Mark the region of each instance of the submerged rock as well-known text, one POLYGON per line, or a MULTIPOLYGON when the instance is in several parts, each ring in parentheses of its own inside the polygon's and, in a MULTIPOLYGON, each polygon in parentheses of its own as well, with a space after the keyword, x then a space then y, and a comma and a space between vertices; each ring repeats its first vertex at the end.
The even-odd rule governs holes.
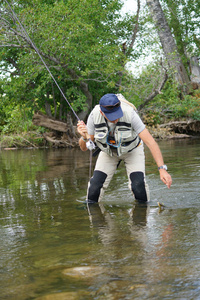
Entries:
POLYGON ((67 292, 57 293, 49 294, 35 299, 37 300, 76 300, 85 299, 86 296, 88 296, 88 292, 82 291, 78 291, 80 292, 67 292))
POLYGON ((81 278, 82 277, 87 277, 87 278, 96 276, 97 275, 102 274, 104 271, 103 267, 95 266, 82 266, 78 267, 70 268, 65 269, 62 273, 65 275, 73 277, 81 278))

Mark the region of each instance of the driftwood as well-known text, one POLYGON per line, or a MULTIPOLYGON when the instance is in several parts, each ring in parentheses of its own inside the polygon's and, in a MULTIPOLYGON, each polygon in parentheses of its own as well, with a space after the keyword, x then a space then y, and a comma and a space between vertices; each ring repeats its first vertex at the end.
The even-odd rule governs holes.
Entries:
POLYGON ((69 139, 66 135, 64 139, 64 136, 63 135, 60 139, 55 133, 44 133, 43 136, 46 140, 52 144, 57 147, 73 147, 77 145, 77 141, 74 140, 74 141, 70 139, 70 142, 69 139))
POLYGON ((33 119, 33 124, 39 126, 40 126, 53 130, 61 132, 67 132, 69 129, 67 123, 60 121, 56 120, 53 118, 49 117, 45 115, 40 112, 38 112, 34 114, 33 119))
POLYGON ((49 117, 45 115, 40 112, 38 112, 34 114, 33 119, 33 124, 37 126, 41 126, 49 129, 50 131, 43 134, 43 136, 46 140, 48 142, 53 146, 56 147, 75 147, 78 143, 78 135, 71 121, 70 116, 68 122, 65 122, 57 120, 51 117, 49 117))
POLYGON ((176 132, 174 133, 189 134, 196 135, 200 135, 200 121, 194 120, 188 120, 186 121, 177 121, 171 122, 164 124, 160 125, 161 128, 167 128, 170 130, 176 132))

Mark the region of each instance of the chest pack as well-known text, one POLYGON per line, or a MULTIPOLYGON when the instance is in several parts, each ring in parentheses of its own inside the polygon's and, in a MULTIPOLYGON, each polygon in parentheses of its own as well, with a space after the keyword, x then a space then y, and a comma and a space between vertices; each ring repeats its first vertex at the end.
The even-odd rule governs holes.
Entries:
POLYGON ((123 112, 123 116, 116 124, 116 126, 111 136, 109 133, 109 129, 108 124, 104 117, 100 112, 100 106, 96 105, 93 111, 93 114, 95 130, 94 138, 97 145, 101 150, 105 152, 109 155, 112 156, 114 152, 119 156, 120 156, 131 151, 139 145, 140 141, 139 137, 132 127, 131 122, 132 114, 132 109, 137 109, 120 94, 117 94, 118 99, 121 101, 121 105, 123 112))

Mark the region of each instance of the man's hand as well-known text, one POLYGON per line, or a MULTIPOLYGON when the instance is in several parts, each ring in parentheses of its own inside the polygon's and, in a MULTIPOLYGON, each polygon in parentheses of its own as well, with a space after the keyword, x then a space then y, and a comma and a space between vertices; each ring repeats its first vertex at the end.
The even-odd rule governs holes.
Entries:
POLYGON ((81 136, 85 139, 87 139, 88 133, 87 132, 87 128, 86 124, 82 121, 78 121, 77 126, 77 130, 81 136))
MULTIPOLYGON (((157 143, 151 135, 146 128, 139 134, 140 137, 146 145, 147 145, 151 152, 158 167, 164 165, 162 154, 159 147, 157 143)), ((172 181, 171 175, 164 169, 161 169, 159 170, 160 174, 160 178, 167 187, 170 188, 172 181)))
POLYGON ((172 180, 171 176, 166 170, 162 169, 159 170, 160 174, 160 178, 167 187, 170 188, 171 184, 172 184, 172 180))
POLYGON ((88 135, 87 128, 86 124, 82 121, 78 121, 77 126, 77 130, 82 137, 79 140, 79 145, 82 151, 87 151, 88 149, 91 150, 95 149, 95 144, 93 143, 94 139, 94 135, 88 135))

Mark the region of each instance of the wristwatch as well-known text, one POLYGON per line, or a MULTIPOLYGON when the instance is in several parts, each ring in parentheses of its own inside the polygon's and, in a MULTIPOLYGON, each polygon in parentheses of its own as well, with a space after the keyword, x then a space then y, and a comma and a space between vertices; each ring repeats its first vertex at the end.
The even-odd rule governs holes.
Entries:
POLYGON ((163 169, 167 171, 167 169, 168 169, 166 165, 161 165, 163 166, 158 167, 158 170, 163 169))

